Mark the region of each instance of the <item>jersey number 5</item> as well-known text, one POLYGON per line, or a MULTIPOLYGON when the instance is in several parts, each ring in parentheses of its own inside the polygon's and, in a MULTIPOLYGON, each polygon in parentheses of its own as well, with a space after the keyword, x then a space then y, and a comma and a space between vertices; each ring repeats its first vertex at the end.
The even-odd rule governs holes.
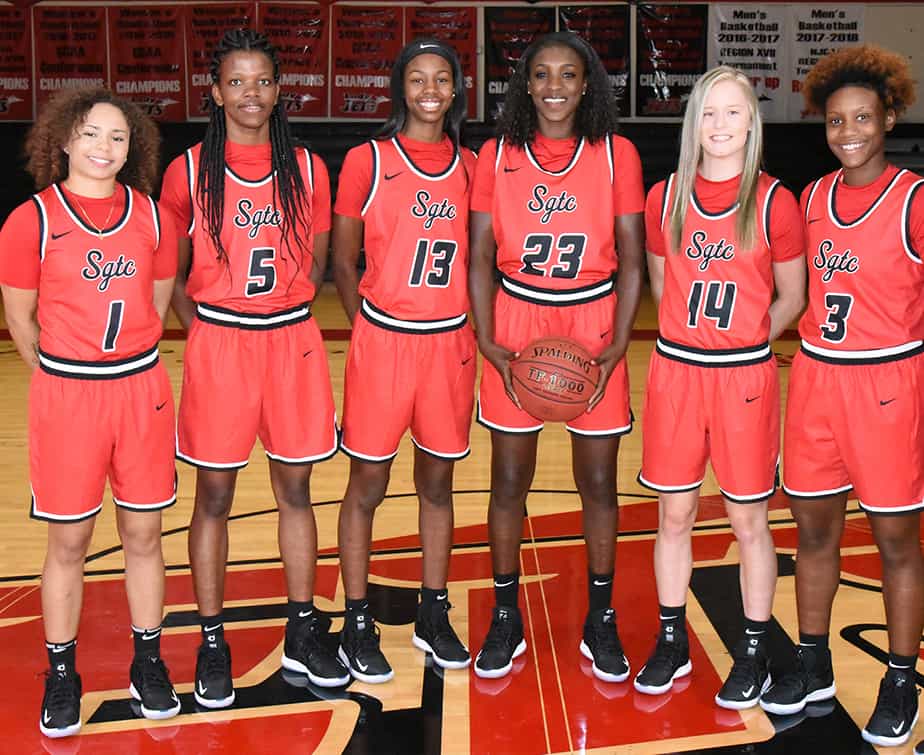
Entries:
POLYGON ((423 283, 429 287, 447 287, 450 282, 452 265, 457 249, 457 242, 447 240, 431 240, 424 238, 418 240, 408 284, 412 287, 418 287, 423 283), (430 271, 423 275, 429 265, 430 271))
POLYGON ((707 282, 701 281, 693 281, 688 299, 688 318, 687 327, 692 328, 697 328, 700 320, 700 307, 702 303, 702 317, 714 320, 719 330, 728 330, 731 324, 736 293, 736 284, 732 282, 714 281, 707 282), (703 296, 705 288, 705 303, 703 304, 703 296))
POLYGON ((529 234, 524 241, 524 253, 521 258, 522 264, 521 273, 532 275, 571 279, 575 279, 580 271, 587 238, 585 234, 567 233, 556 237, 551 234, 529 234), (548 263, 554 246, 558 253, 556 263, 546 270, 539 266, 548 263))
POLYGON ((250 297, 262 295, 272 292, 276 284, 276 273, 274 263, 276 252, 275 248, 265 247, 261 248, 253 248, 251 252, 245 296, 250 297))

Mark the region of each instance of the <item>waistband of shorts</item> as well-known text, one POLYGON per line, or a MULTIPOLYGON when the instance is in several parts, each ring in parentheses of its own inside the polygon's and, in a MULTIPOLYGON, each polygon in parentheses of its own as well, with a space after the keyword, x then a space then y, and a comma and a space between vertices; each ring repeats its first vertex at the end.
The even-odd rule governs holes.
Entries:
POLYGON ((914 341, 895 346, 878 349, 860 350, 835 350, 822 347, 809 343, 803 339, 801 343, 801 351, 808 357, 825 363, 845 365, 878 364, 906 359, 924 353, 924 341, 914 341))
POLYGON ((85 361, 70 359, 54 356, 40 350, 38 351, 39 366, 45 372, 54 376, 82 379, 101 380, 114 379, 136 374, 152 369, 159 361, 158 345, 156 345, 145 351, 124 359, 109 361, 85 361))
POLYGON ((656 350, 661 356, 672 360, 700 366, 715 367, 745 366, 767 362, 772 358, 773 353, 768 342, 764 342, 753 346, 729 349, 702 349, 674 342, 659 336, 656 342, 656 350))
POLYGON ((463 327, 467 320, 466 312, 450 318, 434 320, 408 320, 397 318, 372 304, 364 298, 361 302, 360 311, 366 320, 379 327, 396 332, 415 334, 428 334, 450 332, 463 327))
POLYGON ((567 289, 551 289, 534 286, 501 274, 501 288, 509 295, 515 298, 538 304, 554 306, 566 306, 585 303, 609 296, 615 290, 615 276, 582 287, 567 289))
POLYGON ((287 326, 311 319, 310 302, 305 302, 291 308, 270 313, 255 313, 241 312, 204 303, 197 303, 196 308, 197 317, 202 321, 214 325, 250 330, 268 330, 287 326))

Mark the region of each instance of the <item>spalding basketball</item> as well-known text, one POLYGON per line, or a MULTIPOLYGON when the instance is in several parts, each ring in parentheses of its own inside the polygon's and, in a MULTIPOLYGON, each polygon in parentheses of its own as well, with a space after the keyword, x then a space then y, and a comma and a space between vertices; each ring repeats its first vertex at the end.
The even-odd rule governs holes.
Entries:
POLYGON ((585 411, 599 379, 599 367, 592 363, 592 355, 577 342, 564 338, 543 338, 535 341, 521 351, 519 357, 510 363, 515 391, 523 409, 537 419, 552 421, 567 421, 575 418, 585 411))

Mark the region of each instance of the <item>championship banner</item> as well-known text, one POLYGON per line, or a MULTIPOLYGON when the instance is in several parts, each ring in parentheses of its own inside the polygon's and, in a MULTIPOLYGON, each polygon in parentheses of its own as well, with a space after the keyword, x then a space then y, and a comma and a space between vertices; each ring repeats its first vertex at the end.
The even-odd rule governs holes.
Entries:
POLYGON ((454 48, 459 57, 465 81, 467 100, 467 113, 470 120, 477 118, 477 11, 475 7, 406 7, 405 12, 405 38, 408 43, 417 37, 430 36, 446 41, 454 48))
POLYGON ((496 120, 501 110, 509 79, 526 47, 537 37, 555 30, 555 9, 551 7, 489 7, 484 7, 485 78, 486 82, 484 118, 487 123, 496 120))
POLYGON ((864 5, 829 5, 799 4, 788 6, 789 16, 788 36, 784 43, 790 52, 788 120, 795 123, 810 118, 805 110, 801 87, 807 73, 821 57, 843 46, 861 44, 864 40, 864 5))
POLYGON ((350 6, 333 5, 332 10, 332 31, 331 38, 333 65, 333 83, 330 116, 336 118, 364 118, 385 119, 390 111, 390 74, 393 62, 403 45, 403 11, 402 7, 350 6))
POLYGON ((280 101, 284 106, 290 119, 327 116, 328 99, 328 13, 317 3, 262 3, 258 4, 258 27, 278 50, 280 62, 280 101))
POLYGON ((681 116, 693 85, 706 68, 707 5, 689 4, 639 4, 637 12, 637 58, 635 68, 637 81, 636 116, 681 116))
POLYGON ((186 108, 187 120, 201 120, 208 118, 208 100, 212 82, 209 70, 213 49, 226 31, 236 28, 251 27, 255 18, 255 5, 251 3, 219 4, 204 4, 198 5, 191 5, 187 8, 186 17, 187 74, 190 80, 187 86, 186 108))
POLYGON ((104 86, 107 82, 108 67, 107 63, 106 8, 97 6, 81 5, 55 7, 37 6, 33 8, 34 47, 35 53, 36 104, 39 108, 56 90, 89 86, 104 86))
POLYGON ((761 114, 766 121, 785 121, 787 117, 787 94, 790 90, 788 74, 788 47, 785 43, 787 8, 782 5, 722 5, 710 5, 708 64, 710 68, 722 64, 738 68, 749 77, 758 97, 761 114))
POLYGON ((146 6, 145 5, 111 6, 108 11, 110 60, 109 77, 114 92, 136 103, 153 119, 164 122, 184 121, 186 117, 186 99, 185 92, 186 76, 184 56, 183 21, 185 6, 171 5, 146 6))
POLYGON ((0 6, 0 121, 28 121, 33 119, 32 74, 31 14, 29 10, 7 6, 0 6))
POLYGON ((629 46, 630 30, 629 9, 628 5, 596 5, 592 6, 559 6, 559 29, 576 33, 582 37, 592 46, 599 56, 607 72, 618 106, 620 116, 624 117, 630 114, 630 53, 629 46))

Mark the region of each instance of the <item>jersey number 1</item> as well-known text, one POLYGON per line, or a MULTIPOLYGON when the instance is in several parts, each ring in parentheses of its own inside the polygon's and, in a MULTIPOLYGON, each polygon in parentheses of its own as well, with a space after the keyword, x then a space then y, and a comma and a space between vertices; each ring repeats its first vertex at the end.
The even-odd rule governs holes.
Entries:
POLYGON ((124 310, 124 300, 115 300, 110 302, 109 307, 107 322, 102 345, 103 352, 110 352, 115 351, 118 338, 122 325, 124 310))

